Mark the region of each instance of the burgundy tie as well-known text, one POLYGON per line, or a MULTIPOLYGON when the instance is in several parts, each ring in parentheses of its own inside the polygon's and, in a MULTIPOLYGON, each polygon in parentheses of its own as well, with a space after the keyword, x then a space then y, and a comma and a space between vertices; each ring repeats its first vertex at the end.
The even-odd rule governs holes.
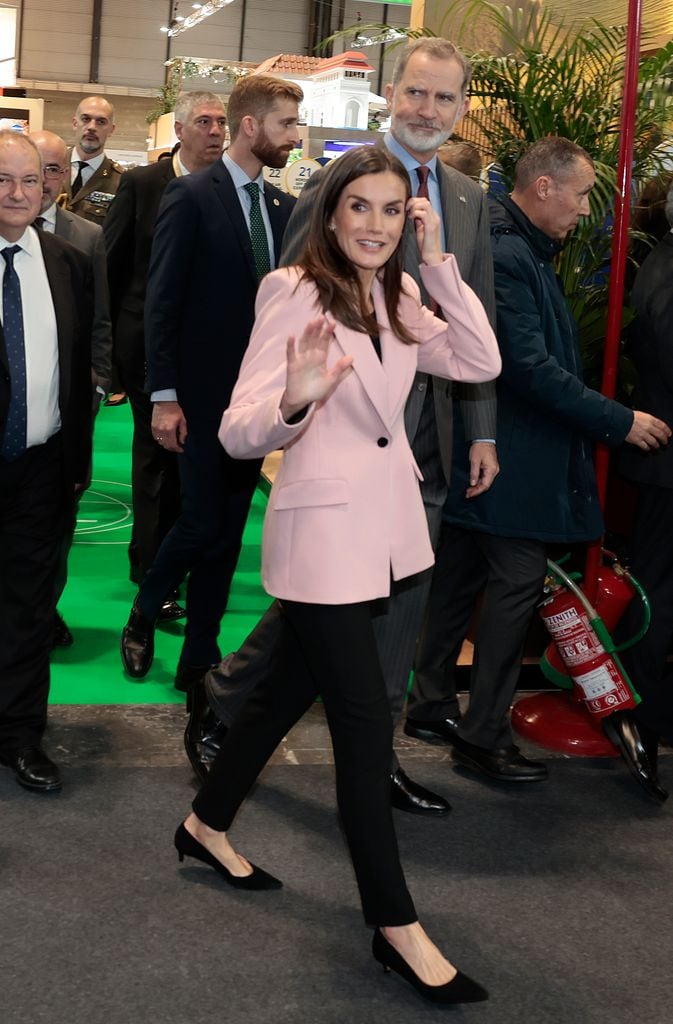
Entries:
POLYGON ((421 198, 429 199, 428 181, 429 173, 429 167, 422 165, 416 168, 416 172, 419 180, 419 185, 417 193, 417 196, 421 198))
MULTIPOLYGON (((419 185, 417 193, 418 197, 430 200, 428 186, 429 169, 426 165, 421 165, 416 168, 416 172, 419 180, 419 185)), ((429 308, 437 315, 441 316, 437 302, 431 297, 429 297, 429 308)))

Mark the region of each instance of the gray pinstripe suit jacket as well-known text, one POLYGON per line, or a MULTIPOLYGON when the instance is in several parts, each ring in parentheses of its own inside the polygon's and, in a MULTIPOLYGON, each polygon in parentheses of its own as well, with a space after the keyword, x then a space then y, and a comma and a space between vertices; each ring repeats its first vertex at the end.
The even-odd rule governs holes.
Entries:
MULTIPOLYGON (((495 325, 495 306, 492 259, 486 196, 480 186, 464 175, 437 161, 447 249, 455 255, 463 278, 481 299, 491 322, 495 325)), ((448 482, 451 470, 453 423, 453 399, 454 388, 460 400, 466 436, 471 439, 496 437, 496 400, 495 383, 456 386, 439 379, 433 379, 433 393, 443 471, 448 482)), ((319 184, 321 174, 317 171, 307 182, 295 207, 285 232, 280 265, 287 266, 296 263, 305 243, 312 204, 312 196, 319 184)), ((419 422, 426 388, 426 375, 418 374, 406 405, 405 422, 408 436, 412 446, 419 422)), ((419 266, 420 259, 413 226, 409 221, 405 230, 405 269, 419 284, 425 302, 429 299, 420 279, 419 266)))

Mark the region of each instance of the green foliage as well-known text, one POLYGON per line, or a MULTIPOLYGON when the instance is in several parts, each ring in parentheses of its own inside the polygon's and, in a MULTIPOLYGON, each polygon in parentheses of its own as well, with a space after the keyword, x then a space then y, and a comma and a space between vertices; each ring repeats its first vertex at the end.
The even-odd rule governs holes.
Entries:
POLYGON ((168 74, 166 83, 159 89, 157 96, 157 106, 150 111, 146 117, 147 123, 151 125, 159 119, 163 114, 174 111, 181 84, 181 73, 180 69, 174 66, 170 70, 168 74))

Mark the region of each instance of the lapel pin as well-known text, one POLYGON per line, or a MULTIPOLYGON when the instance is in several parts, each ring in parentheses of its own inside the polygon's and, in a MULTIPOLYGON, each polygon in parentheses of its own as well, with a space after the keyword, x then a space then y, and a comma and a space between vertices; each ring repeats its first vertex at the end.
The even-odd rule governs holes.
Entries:
POLYGON ((279 206, 280 204, 279 200, 276 198, 274 198, 273 201, 273 205, 275 206, 279 206))
POLYGON ((460 195, 459 198, 459 199, 462 203, 466 203, 466 198, 464 195, 460 195))

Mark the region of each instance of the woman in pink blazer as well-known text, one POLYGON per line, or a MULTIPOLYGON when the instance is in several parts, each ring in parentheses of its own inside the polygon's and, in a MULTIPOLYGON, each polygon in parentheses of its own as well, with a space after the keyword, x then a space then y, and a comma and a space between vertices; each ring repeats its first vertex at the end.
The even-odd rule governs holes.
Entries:
POLYGON ((285 454, 270 496, 263 537, 262 575, 266 591, 281 601, 287 627, 275 678, 257 688, 232 726, 212 770, 174 840, 179 853, 207 862, 237 888, 278 888, 281 883, 236 854, 225 835, 238 808, 274 748, 320 692, 333 740, 339 806, 367 922, 374 925, 373 954, 388 969, 395 970, 431 1001, 447 1003, 487 999, 486 990, 450 965, 421 927, 399 862, 390 798, 391 718, 371 623, 371 601, 389 595, 391 582, 425 571, 434 562, 414 461, 403 426, 404 406, 417 369, 453 380, 478 382, 494 378, 501 368, 496 341, 480 302, 462 280, 453 257, 441 253, 439 220, 426 199, 409 197, 408 172, 384 147, 362 147, 341 157, 328 168, 316 197, 309 239, 301 266, 275 271, 265 278, 258 293, 256 325, 219 436, 230 456, 254 459, 282 446, 285 454), (443 311, 443 321, 421 305, 417 285, 401 269, 400 241, 407 215, 415 220, 425 286, 443 311))

